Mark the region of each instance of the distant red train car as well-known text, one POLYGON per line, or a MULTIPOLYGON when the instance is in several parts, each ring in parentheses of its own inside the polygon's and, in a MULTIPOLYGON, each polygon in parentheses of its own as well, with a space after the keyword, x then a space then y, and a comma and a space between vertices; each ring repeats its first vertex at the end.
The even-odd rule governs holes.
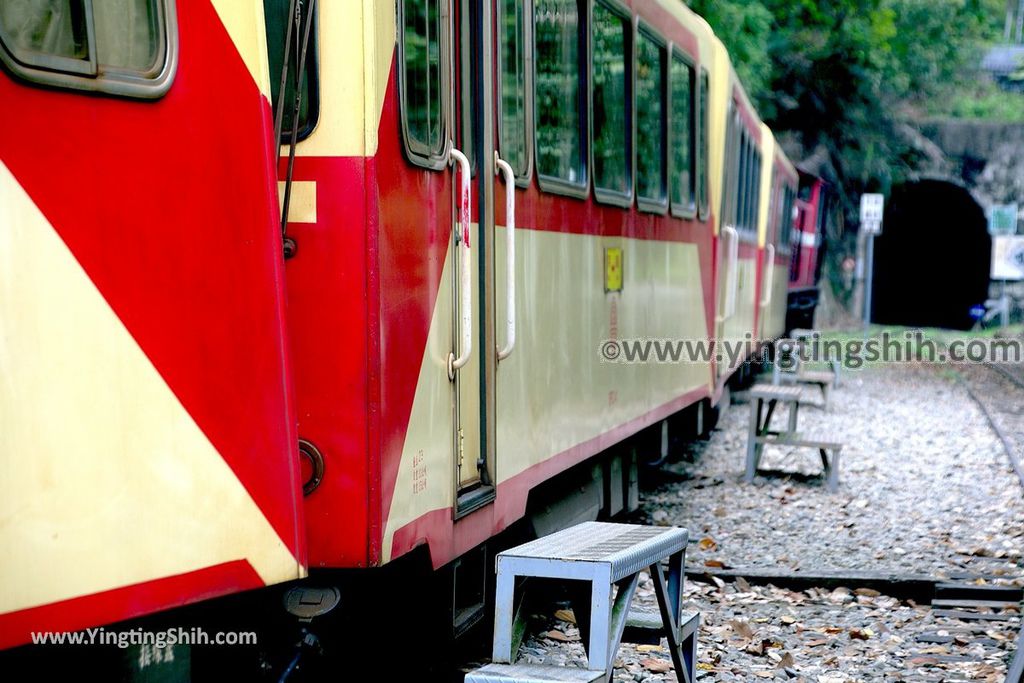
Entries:
POLYGON ((816 175, 799 170, 799 190, 794 209, 794 227, 791 234, 791 258, 789 266, 789 286, 786 317, 786 330, 813 328, 815 311, 820 300, 820 282, 825 255, 824 241, 836 219, 836 199, 828 183, 816 175))

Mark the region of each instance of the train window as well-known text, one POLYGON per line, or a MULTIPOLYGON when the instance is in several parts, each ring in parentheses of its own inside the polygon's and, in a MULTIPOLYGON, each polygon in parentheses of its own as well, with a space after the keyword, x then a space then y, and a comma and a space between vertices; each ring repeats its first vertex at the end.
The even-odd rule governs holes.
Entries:
POLYGON ((173 0, 20 0, 0 2, 0 60, 15 74, 29 81, 65 88, 142 98, 158 98, 169 89, 177 61, 176 23, 173 0))
POLYGON ((789 206, 789 185, 783 185, 780 191, 780 198, 776 209, 777 233, 777 243, 780 249, 788 249, 790 246, 789 242, 792 223, 791 209, 789 206))
POLYGON ((671 94, 671 110, 670 145, 672 152, 672 161, 670 177, 670 187, 673 210, 679 213, 690 215, 695 212, 697 191, 696 156, 694 146, 696 126, 696 113, 694 105, 695 85, 695 73, 693 67, 677 52, 673 52, 670 70, 671 94))
POLYGON ((664 209, 667 194, 666 182, 667 148, 667 109, 666 105, 667 65, 667 50, 642 28, 638 33, 636 67, 637 173, 637 192, 641 208, 654 209, 664 209))
POLYGON ((537 0, 535 4, 535 42, 536 84, 535 109, 537 114, 536 129, 536 159, 539 182, 544 189, 583 196, 587 183, 583 144, 586 128, 585 108, 582 99, 586 91, 581 85, 581 74, 585 72, 581 46, 585 45, 581 32, 583 27, 577 0, 537 0))
POLYGON ((511 165, 518 179, 528 179, 530 171, 527 116, 528 110, 527 95, 529 91, 527 61, 526 57, 528 46, 526 31, 527 21, 526 9, 528 3, 523 0, 499 0, 498 5, 498 43, 500 106, 499 127, 499 150, 501 157, 511 165))
POLYGON ((733 212, 734 198, 735 200, 733 185, 735 174, 733 163, 736 155, 735 124, 735 117, 732 103, 727 111, 724 162, 722 166, 722 187, 720 211, 723 223, 735 227, 735 216, 733 212))
POLYGON ((736 230, 746 230, 746 180, 748 180, 748 163, 750 160, 749 152, 750 148, 746 142, 746 130, 740 127, 739 138, 739 158, 736 188, 736 230))
MULTIPOLYGON (((290 0, 264 0, 264 11, 266 26, 272 104, 276 109, 279 99, 286 38, 289 27, 290 0)), ((319 90, 316 17, 314 16, 307 48, 305 64, 301 70, 301 101, 298 113, 298 140, 304 140, 311 134, 316 125, 319 115, 319 90)), ((294 55, 297 43, 301 43, 301 38, 297 40, 293 31, 288 77, 283 103, 282 126, 282 141, 290 141, 295 109, 295 82, 294 65, 298 58, 294 55)))
POLYGON ((591 103, 593 122, 593 160, 595 195, 600 200, 620 204, 629 204, 632 194, 630 118, 627 109, 629 104, 630 74, 628 54, 631 31, 631 23, 629 19, 599 2, 594 4, 591 21, 593 41, 592 88, 591 103))
POLYGON ((697 191, 700 217, 705 220, 709 211, 708 167, 709 161, 709 105, 709 76, 707 70, 702 68, 699 92, 699 109, 698 113, 699 127, 697 158, 697 191))
POLYGON ((474 105, 479 101, 480 77, 480 60, 476 57, 480 49, 481 33, 476 1, 468 0, 461 0, 458 5, 458 14, 456 20, 459 26, 456 60, 458 68, 456 101, 460 103, 455 112, 457 119, 455 123, 459 141, 458 148, 470 159, 471 175, 475 177, 477 164, 475 141, 480 127, 480 109, 474 105))
POLYGON ((754 157, 752 178, 752 194, 750 228, 755 231, 759 230, 759 222, 761 195, 762 159, 760 152, 755 149, 753 157, 754 157))
POLYGON ((399 44, 400 50, 403 117, 402 121, 407 152, 413 162, 432 168, 442 168, 445 162, 443 155, 446 145, 444 108, 445 92, 442 39, 442 13, 440 0, 402 0, 401 5, 401 34, 399 44))

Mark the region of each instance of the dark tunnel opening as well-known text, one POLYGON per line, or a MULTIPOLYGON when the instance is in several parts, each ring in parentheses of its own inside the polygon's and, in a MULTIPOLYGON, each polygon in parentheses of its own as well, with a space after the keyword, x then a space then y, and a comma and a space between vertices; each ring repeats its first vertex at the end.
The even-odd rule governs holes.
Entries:
POLYGON ((882 236, 876 237, 874 261, 872 322, 882 324, 969 330, 973 324, 970 307, 986 302, 989 289, 991 243, 984 211, 966 189, 952 183, 935 180, 924 180, 895 186, 886 209, 882 236))

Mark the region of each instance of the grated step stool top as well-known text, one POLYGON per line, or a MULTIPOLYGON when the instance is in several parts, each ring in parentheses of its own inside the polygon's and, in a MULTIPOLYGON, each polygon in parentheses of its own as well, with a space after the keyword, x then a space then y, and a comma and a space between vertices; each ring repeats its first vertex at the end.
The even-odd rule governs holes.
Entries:
POLYGON ((503 558, 516 559, 603 563, 611 566, 612 581, 618 581, 685 549, 688 539, 687 529, 672 527, 659 527, 599 522, 586 522, 502 552, 498 554, 499 567, 503 558))
POLYGON ((463 682, 467 683, 593 683, 604 679, 605 675, 604 671, 594 671, 578 668, 531 664, 488 664, 467 674, 463 682))
POLYGON ((749 392, 749 397, 754 398, 785 400, 791 400, 795 401, 800 399, 802 395, 802 391, 800 387, 791 385, 776 385, 760 383, 754 385, 749 392))

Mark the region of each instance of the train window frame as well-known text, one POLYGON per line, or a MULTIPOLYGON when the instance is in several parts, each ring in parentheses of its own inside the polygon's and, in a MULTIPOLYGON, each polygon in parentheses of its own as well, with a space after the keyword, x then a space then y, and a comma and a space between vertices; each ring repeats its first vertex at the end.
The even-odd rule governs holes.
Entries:
POLYGON ((711 203, 709 182, 710 132, 709 122, 710 118, 710 74, 707 68, 699 65, 699 73, 696 99, 697 105, 697 128, 695 145, 697 182, 696 199, 698 207, 697 213, 699 221, 707 221, 710 216, 711 203))
POLYGON ((635 194, 636 167, 635 162, 635 142, 633 133, 635 114, 632 103, 635 90, 635 39, 634 20, 628 8, 616 0, 592 0, 588 5, 588 60, 587 113, 589 137, 588 149, 590 176, 592 182, 594 199, 600 203, 628 209, 632 206, 635 194), (626 191, 624 192, 600 186, 596 175, 594 117, 594 51, 593 25, 594 7, 599 5, 619 18, 624 24, 624 71, 626 92, 622 103, 624 119, 623 140, 627 148, 625 157, 626 171, 626 191))
POLYGON ((413 138, 409 134, 406 62, 405 37, 405 3, 411 0, 400 0, 396 3, 397 41, 397 77, 399 89, 399 114, 402 142, 407 159, 413 164, 431 170, 439 171, 447 167, 452 144, 451 135, 451 111, 452 104, 450 76, 452 58, 450 28, 445 19, 448 15, 442 6, 445 0, 437 0, 440 14, 440 29, 438 50, 439 58, 439 71, 442 95, 440 99, 441 109, 440 150, 417 150, 410 144, 413 138))
POLYGON ((0 63, 14 76, 26 82, 66 90, 79 91, 134 99, 149 100, 159 99, 169 91, 177 71, 180 46, 177 21, 176 0, 148 0, 154 10, 156 55, 152 66, 145 70, 105 65, 99 61, 99 43, 97 38, 93 6, 97 0, 77 0, 82 8, 84 27, 84 42, 88 57, 81 59, 40 52, 31 53, 13 48, 13 39, 0 24, 0 63))
POLYGON ((762 192, 763 156, 755 140, 753 148, 753 156, 752 169, 753 173, 752 182, 751 223, 751 228, 755 234, 759 232, 760 212, 761 198, 762 192))
POLYGON ((633 70, 633 78, 634 84, 632 98, 633 120, 632 119, 634 170, 634 191, 639 211, 663 215, 668 213, 670 202, 668 178, 669 172, 669 156, 668 151, 670 144, 669 136, 670 62, 670 46, 667 40, 658 34, 652 26, 637 18, 634 29, 633 70), (645 38, 650 40, 658 50, 662 72, 661 95, 662 108, 661 127, 661 197, 651 197, 643 195, 640 190, 639 137, 639 117, 637 113, 637 98, 639 75, 640 41, 645 38))
POLYGON ((719 200, 720 226, 730 226, 735 228, 733 206, 735 199, 733 188, 735 174, 734 169, 734 162, 737 156, 737 116, 734 103, 730 101, 727 106, 723 158, 721 173, 721 185, 722 191, 719 200))
MULTIPOLYGON (((312 18, 309 44, 307 48, 307 62, 304 75, 307 80, 308 86, 305 98, 308 102, 307 119, 305 125, 298 129, 296 141, 301 142, 309 138, 315 130, 319 123, 321 112, 319 37, 319 6, 315 6, 316 12, 312 18)), ((270 68, 270 85, 271 89, 270 102, 273 110, 276 106, 278 98, 273 90, 280 88, 280 70, 270 68)), ((281 143, 290 143, 291 137, 290 130, 282 117, 281 143)), ((266 14, 266 3, 271 0, 263 0, 264 10, 264 22, 267 23, 266 14)), ((286 15, 288 7, 288 0, 281 0, 285 5, 286 15)), ((269 52, 270 46, 268 37, 268 65, 270 61, 269 52)), ((269 26, 265 26, 265 30, 269 33, 269 26)), ((287 105, 287 97, 284 103, 287 105)))
POLYGON ((788 191, 789 181, 785 175, 781 175, 778 182, 777 201, 773 211, 774 219, 777 223, 775 236, 776 242, 776 248, 779 253, 788 255, 791 251, 791 246, 789 242, 789 235, 786 229, 785 209, 786 199, 786 192, 788 191))
POLYGON ((590 160, 589 156, 590 140, 589 88, 590 60, 590 3, 585 0, 576 0, 578 18, 577 33, 577 97, 579 101, 579 119, 576 126, 580 147, 580 165, 581 177, 579 181, 573 181, 563 178, 542 173, 540 166, 540 138, 538 134, 539 118, 536 114, 538 99, 537 91, 540 86, 537 76, 540 61, 537 56, 538 42, 536 0, 531 3, 531 13, 532 23, 531 30, 533 65, 532 103, 533 121, 532 131, 534 152, 533 163, 538 185, 542 191, 585 200, 589 197, 590 185, 590 160))
POLYGON ((739 130, 739 157, 736 163, 736 211, 735 226, 741 237, 745 237, 749 230, 746 224, 746 206, 748 186, 745 185, 750 179, 748 175, 750 171, 750 144, 746 136, 746 126, 740 115, 739 130))
POLYGON ((671 212, 674 217, 692 220, 699 215, 699 153, 697 148, 699 144, 698 136, 699 120, 698 71, 696 61, 676 44, 670 44, 669 55, 669 147, 673 148, 673 132, 676 124, 675 97, 673 70, 674 63, 678 61, 686 67, 690 76, 690 117, 688 134, 690 150, 691 191, 692 201, 688 204, 674 201, 673 194, 672 176, 675 171, 675 154, 669 152, 668 194, 671 212))
MULTIPOLYGON (((523 43, 522 47, 523 67, 523 88, 524 102, 522 112, 522 118, 524 136, 525 169, 518 169, 512 164, 517 187, 524 188, 529 186, 533 174, 534 160, 535 135, 534 122, 534 79, 533 2, 529 0, 516 0, 522 2, 523 10, 523 43)), ((496 79, 497 93, 497 145, 501 158, 510 163, 504 147, 504 128, 505 122, 504 111, 503 80, 504 74, 501 29, 505 0, 498 0, 495 19, 498 33, 495 46, 497 57, 496 79)))
POLYGON ((451 138, 458 137, 458 149, 465 154, 470 164, 470 177, 475 178, 477 174, 477 152, 475 141, 480 132, 482 113, 479 94, 481 65, 475 51, 482 49, 482 37, 476 29, 479 25, 479 19, 476 15, 476 4, 468 0, 456 0, 452 7, 457 13, 454 21, 458 22, 459 41, 452 39, 451 51, 453 79, 452 83, 451 138))
POLYGON ((752 206, 755 200, 754 193, 754 184, 753 180, 756 172, 755 167, 756 157, 752 137, 748 130, 747 141, 747 161, 745 181, 744 225, 745 230, 749 233, 755 232, 754 227, 751 223, 752 213, 752 206))

